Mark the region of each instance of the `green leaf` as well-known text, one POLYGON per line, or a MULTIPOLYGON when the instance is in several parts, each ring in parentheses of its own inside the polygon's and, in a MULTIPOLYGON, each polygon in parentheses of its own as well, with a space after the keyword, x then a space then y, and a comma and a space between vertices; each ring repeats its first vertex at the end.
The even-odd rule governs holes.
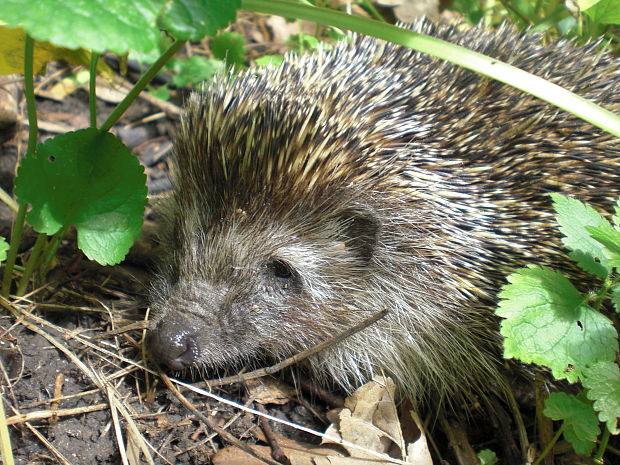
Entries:
POLYGON ((37 232, 53 235, 63 226, 75 225, 78 235, 78 245, 88 257, 102 264, 113 264, 121 261, 140 232, 147 193, 145 174, 136 157, 112 134, 99 132, 94 127, 58 136, 39 145, 35 155, 24 159, 15 182, 15 192, 20 202, 30 203, 32 207, 27 218, 37 232))
POLYGON ((0 237, 0 262, 5 261, 7 257, 7 253, 9 248, 9 245, 4 237, 0 237))
POLYGON ((557 379, 565 378, 572 382, 577 382, 584 368, 598 361, 613 361, 618 349, 617 334, 610 320, 589 306, 583 303, 584 299, 568 280, 560 273, 547 268, 530 265, 526 268, 519 269, 508 277, 509 284, 504 286, 499 295, 500 301, 496 313, 506 319, 501 322, 500 332, 504 337, 504 357, 509 358, 517 358, 526 363, 535 363, 549 367, 557 379))
POLYGON ((159 40, 160 33, 156 23, 158 13, 163 5, 163 0, 133 0, 129 2, 125 0, 0 0, 0 18, 10 26, 21 26, 34 38, 40 41, 48 41, 56 45, 71 49, 84 48, 98 52, 111 51, 118 54, 124 54, 130 49, 148 52, 156 46, 159 40))
POLYGON ((240 8, 241 0, 177 0, 166 2, 160 18, 160 25, 180 40, 200 40, 206 35, 212 36, 235 20, 236 16, 236 10, 240 8))
POLYGON ((608 221, 592 208, 575 199, 555 193, 551 194, 554 208, 558 214, 556 219, 560 225, 560 230, 564 235, 561 242, 574 253, 568 254, 575 259, 580 267, 589 272, 598 269, 597 276, 605 278, 612 269, 603 251, 603 247, 599 242, 592 238, 586 228, 588 226, 609 226, 608 221), (599 264, 596 259, 600 260, 599 264))
POLYGON ((563 393, 551 393, 545 403, 545 408, 543 412, 546 416, 554 420, 563 420, 564 436, 567 441, 571 442, 575 451, 579 454, 586 455, 590 455, 596 443, 597 438, 600 432, 599 427, 599 422, 590 404, 581 401, 574 396, 563 393))
POLYGON ((594 409, 598 412, 598 416, 601 422, 605 422, 609 431, 613 434, 620 434, 620 429, 617 424, 620 419, 620 369, 616 363, 609 361, 596 363, 585 371, 585 376, 583 380, 584 387, 588 389, 587 394, 588 399, 594 401, 594 409))
POLYGON ((292 34, 287 40, 286 42, 290 49, 300 54, 309 51, 314 51, 318 49, 320 42, 315 36, 307 34, 292 34))
POLYGON ((480 461, 480 465, 493 465, 497 463, 498 459, 496 455, 492 450, 488 449, 483 449, 477 453, 477 455, 480 461))
POLYGON ((583 11, 593 22, 603 24, 620 24, 620 2, 617 0, 600 0, 588 8, 583 10, 583 11))
POLYGON ((255 60, 255 64, 259 66, 271 66, 276 67, 280 66, 284 59, 283 55, 265 55, 260 57, 255 60))
POLYGON ((152 96, 163 101, 168 101, 170 98, 170 89, 166 86, 164 85, 154 90, 150 90, 148 93, 152 96))
POLYGON ((175 60, 172 67, 176 74, 172 79, 173 83, 178 87, 182 87, 188 84, 194 84, 199 83, 212 77, 219 72, 223 71, 225 67, 223 62, 219 60, 202 57, 202 56, 195 55, 188 58, 175 60))
POLYGON ((579 251, 573 251, 568 253, 569 257, 583 270, 592 275, 604 279, 608 276, 609 272, 607 268, 600 263, 595 260, 590 254, 579 251))
POLYGON ((616 285, 612 290, 611 296, 611 300, 615 309, 616 313, 620 313, 620 285, 616 285))
POLYGON ((210 48, 215 58, 217 58, 226 62, 228 66, 234 66, 240 68, 245 67, 246 55, 245 42, 243 36, 237 33, 231 32, 224 32, 219 34, 210 41, 210 48))
POLYGON ((590 233, 591 237, 604 246, 603 247, 603 252, 610 266, 620 268, 620 232, 609 225, 596 227, 590 226, 586 227, 586 230, 590 233))

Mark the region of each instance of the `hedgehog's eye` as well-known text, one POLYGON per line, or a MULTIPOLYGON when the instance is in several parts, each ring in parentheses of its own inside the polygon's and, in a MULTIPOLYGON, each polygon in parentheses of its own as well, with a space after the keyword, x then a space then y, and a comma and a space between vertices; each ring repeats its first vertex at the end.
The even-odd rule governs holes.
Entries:
POLYGON ((268 287, 273 290, 277 290, 289 292, 300 291, 300 286, 299 275, 291 265, 284 260, 272 258, 267 264, 267 272, 269 277, 268 281, 269 281, 268 287))
POLYGON ((278 259, 274 259, 270 262, 269 267, 271 271, 276 278, 284 280, 288 280, 293 278, 294 272, 291 266, 287 263, 278 259))

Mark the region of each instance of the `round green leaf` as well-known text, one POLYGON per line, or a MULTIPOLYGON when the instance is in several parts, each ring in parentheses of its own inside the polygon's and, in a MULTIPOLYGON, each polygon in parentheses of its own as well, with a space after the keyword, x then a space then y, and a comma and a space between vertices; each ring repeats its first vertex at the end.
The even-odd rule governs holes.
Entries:
POLYGON ((161 15, 160 22, 162 27, 181 40, 200 40, 206 35, 212 36, 219 30, 229 25, 236 17, 236 11, 240 6, 241 0, 178 0, 167 2, 161 15))
POLYGON ((28 34, 40 41, 48 41, 56 45, 71 49, 84 48, 98 52, 111 51, 118 54, 125 54, 130 48, 147 53, 158 44, 160 33, 157 23, 158 14, 164 4, 163 0, 91 0, 0 0, 0 19, 10 26, 19 26, 24 28, 28 34))
POLYGON ((36 231, 52 235, 64 226, 74 225, 78 233, 78 245, 88 257, 102 264, 113 264, 121 261, 139 234, 142 223, 147 191, 144 170, 137 160, 117 137, 107 132, 102 133, 93 127, 58 136, 39 145, 35 156, 24 159, 15 182, 15 192, 20 202, 32 204, 32 208, 27 218, 36 231))

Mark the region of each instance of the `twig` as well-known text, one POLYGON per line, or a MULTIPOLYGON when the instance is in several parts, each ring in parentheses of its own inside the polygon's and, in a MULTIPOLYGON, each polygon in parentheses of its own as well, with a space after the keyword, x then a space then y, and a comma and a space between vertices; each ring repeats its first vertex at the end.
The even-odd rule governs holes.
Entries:
POLYGON ((364 320, 356 325, 329 339, 321 342, 314 346, 280 362, 274 365, 243 374, 205 381, 208 388, 245 381, 269 375, 277 372, 287 367, 303 360, 314 354, 339 343, 348 337, 366 328, 385 316, 388 311, 384 309, 364 320))
POLYGON ((392 457, 387 454, 374 451, 338 437, 328 435, 314 430, 268 414, 264 414, 254 409, 249 408, 227 399, 190 384, 185 383, 176 379, 171 380, 167 378, 168 380, 204 396, 214 399, 224 404, 229 405, 249 413, 259 416, 263 416, 270 420, 324 439, 330 442, 365 452, 367 454, 378 458, 387 463, 394 463, 404 465, 410 465, 406 461, 392 457))
POLYGON ((161 378, 169 389, 175 394, 182 404, 204 423, 210 428, 217 432, 221 437, 250 455, 270 465, 282 465, 264 454, 255 451, 249 446, 238 439, 228 432, 216 425, 214 421, 206 416, 196 409, 192 403, 184 396, 180 392, 167 375, 160 373, 161 378))
MULTIPOLYGON (((290 465, 291 464, 290 460, 280 446, 276 438, 272 429, 269 424, 267 419, 265 416, 261 416, 260 419, 262 429, 266 439, 271 447, 272 451, 272 457, 278 462, 282 464, 290 465)), ((266 415, 269 414, 265 408, 262 404, 257 404, 257 410, 266 415)))

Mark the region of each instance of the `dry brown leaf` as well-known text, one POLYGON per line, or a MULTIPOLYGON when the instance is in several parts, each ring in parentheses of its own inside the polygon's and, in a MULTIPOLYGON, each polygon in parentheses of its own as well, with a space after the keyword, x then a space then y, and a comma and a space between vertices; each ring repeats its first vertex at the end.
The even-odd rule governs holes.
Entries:
POLYGON ((413 419, 420 432, 420 436, 415 440, 407 445, 407 461, 416 465, 433 465, 433 462, 428 445, 425 432, 421 421, 417 413, 413 411, 410 411, 411 418, 413 419))
POLYGON ((255 379, 249 380, 246 383, 250 396, 254 399, 255 402, 262 404, 275 404, 282 405, 288 403, 292 398, 296 396, 296 391, 286 384, 278 380, 270 378, 259 378, 255 379))
MULTIPOLYGON (((329 447, 323 447, 291 440, 276 434, 279 445, 289 459, 292 465, 318 465, 316 459, 333 454, 338 453, 329 447)), ((260 460, 233 446, 229 446, 218 452, 212 459, 213 465, 255 465, 264 464, 260 460)), ((267 446, 256 446, 250 446, 254 450, 266 455, 270 455, 272 449, 267 446)))
MULTIPOLYGON (((360 446, 375 452, 387 454, 395 458, 422 465, 433 464, 423 432, 413 443, 405 445, 394 400, 395 386, 392 380, 388 378, 376 378, 372 381, 361 387, 345 400, 345 408, 338 413, 336 422, 329 427, 326 434, 360 446)), ((343 458, 335 461, 330 458, 316 464, 336 464, 340 465, 358 463, 360 458, 373 463, 382 463, 375 456, 345 444, 343 446, 351 456, 348 461, 343 458)), ((422 432, 421 424, 416 419, 416 423, 422 432)), ((323 440, 324 444, 332 442, 323 440)))

